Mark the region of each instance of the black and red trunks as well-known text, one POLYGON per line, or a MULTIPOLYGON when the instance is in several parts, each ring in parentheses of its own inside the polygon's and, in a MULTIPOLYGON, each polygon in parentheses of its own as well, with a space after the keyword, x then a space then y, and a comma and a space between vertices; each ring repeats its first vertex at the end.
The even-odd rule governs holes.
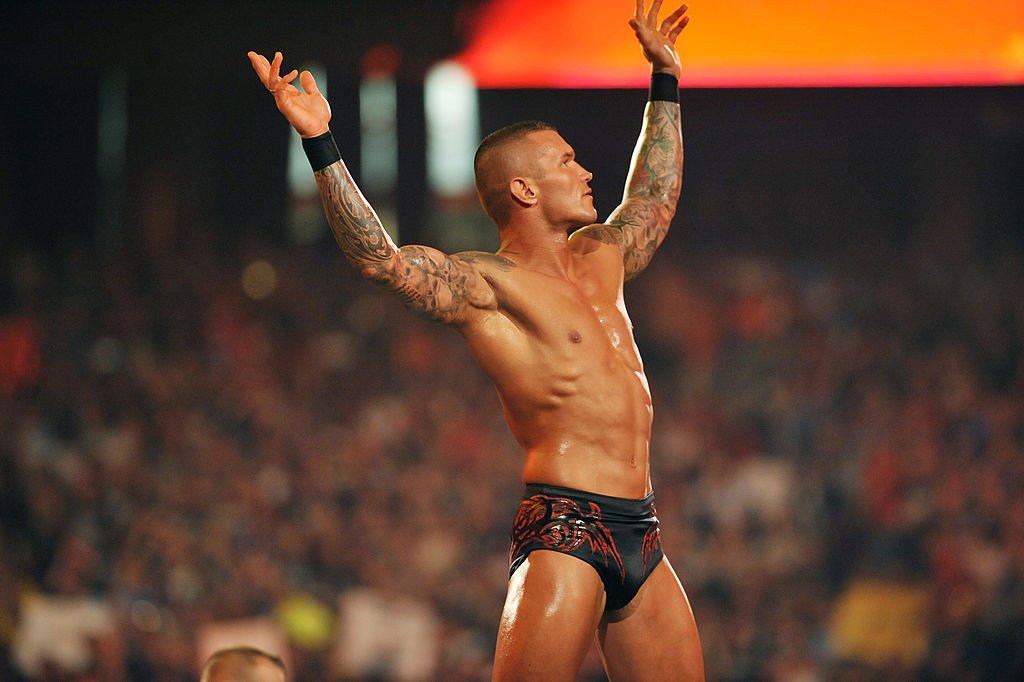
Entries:
POLYGON ((631 601, 663 556, 659 525, 655 510, 653 493, 642 499, 628 499, 606 496, 550 485, 527 484, 524 496, 519 505, 511 533, 510 562, 510 577, 533 550, 546 549, 574 556, 589 564, 596 570, 604 584, 607 596, 605 610, 621 609, 631 601))

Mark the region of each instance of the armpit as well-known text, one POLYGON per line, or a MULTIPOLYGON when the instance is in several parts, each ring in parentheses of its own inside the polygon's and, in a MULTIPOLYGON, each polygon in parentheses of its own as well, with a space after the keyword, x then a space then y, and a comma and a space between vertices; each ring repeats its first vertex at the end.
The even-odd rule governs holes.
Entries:
POLYGON ((594 224, 578 230, 572 234, 570 241, 574 242, 585 239, 615 246, 622 248, 623 240, 623 232, 620 226, 612 224, 594 224))

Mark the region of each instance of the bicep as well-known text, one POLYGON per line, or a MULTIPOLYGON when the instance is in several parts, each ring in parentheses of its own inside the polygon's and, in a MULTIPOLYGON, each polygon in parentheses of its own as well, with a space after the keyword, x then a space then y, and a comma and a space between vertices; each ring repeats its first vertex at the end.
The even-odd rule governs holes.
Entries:
POLYGON ((450 256, 430 247, 416 245, 402 246, 394 257, 383 263, 365 269, 363 274, 394 292, 411 311, 424 317, 448 324, 460 324, 476 309, 493 307, 494 293, 483 277, 469 262, 457 256, 450 256))
POLYGON ((608 220, 608 227, 620 233, 620 244, 623 254, 627 280, 637 275, 647 266, 656 250, 663 240, 674 213, 665 203, 651 196, 629 197, 613 211, 608 220))
POLYGON ((648 102, 645 114, 645 123, 632 158, 623 201, 609 217, 608 223, 621 231, 623 252, 627 278, 632 278, 645 268, 665 236, 675 212, 681 189, 683 162, 683 148, 678 104, 661 101, 648 102))

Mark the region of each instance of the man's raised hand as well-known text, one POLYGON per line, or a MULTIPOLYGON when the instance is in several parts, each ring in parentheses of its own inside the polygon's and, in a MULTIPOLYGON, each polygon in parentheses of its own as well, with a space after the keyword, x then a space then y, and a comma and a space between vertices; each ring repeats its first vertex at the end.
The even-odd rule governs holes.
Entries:
POLYGON ((302 137, 313 137, 328 131, 331 115, 330 106, 318 89, 312 75, 308 70, 300 73, 296 69, 283 76, 279 73, 283 59, 281 52, 276 52, 273 61, 258 53, 251 51, 247 54, 254 70, 262 83, 273 95, 278 109, 302 137), (302 90, 291 84, 296 78, 300 79, 302 90))
POLYGON ((672 74, 678 79, 681 70, 679 58, 675 48, 676 40, 689 21, 689 17, 685 15, 689 6, 684 4, 669 15, 659 24, 658 17, 662 4, 662 0, 653 0, 650 10, 645 12, 645 0, 636 0, 636 8, 634 17, 629 22, 643 50, 645 56, 652 65, 652 71, 672 74))

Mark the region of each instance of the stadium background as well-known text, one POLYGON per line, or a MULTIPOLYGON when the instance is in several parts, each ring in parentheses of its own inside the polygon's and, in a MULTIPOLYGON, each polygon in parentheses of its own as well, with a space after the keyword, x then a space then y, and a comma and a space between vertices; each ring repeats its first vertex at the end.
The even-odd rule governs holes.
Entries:
MULTIPOLYGON (((325 68, 338 143, 358 179, 362 141, 359 92, 371 55, 394 54, 398 153, 395 186, 384 196, 405 242, 497 244, 470 196, 439 196, 428 187, 424 79, 434 63, 469 50, 488 8, 481 2, 391 2, 374 3, 39 3, 11 5, 0 59, 8 82, 0 112, 0 678, 192 680, 205 647, 238 634, 282 648, 298 678, 486 680, 504 585, 507 524, 519 493, 517 448, 504 427, 497 398, 452 331, 420 321, 347 269, 326 232, 299 244, 287 227, 310 209, 287 185, 289 131, 251 73, 244 51, 281 49, 292 64, 315 60, 325 68), (110 87, 123 105, 123 134, 112 166, 107 141, 110 87)), ((654 480, 668 551, 690 595, 702 631, 709 679, 1019 679, 1024 666, 1024 376, 1024 92, 1012 61, 1024 21, 1011 10, 1001 17, 1011 67, 968 83, 820 82, 720 81, 682 90, 687 165, 679 215, 651 269, 625 292, 655 399, 654 480)), ((527 116, 555 123, 594 175, 596 205, 606 215, 618 200, 645 97, 644 89, 585 82, 586 87, 487 87, 479 92, 481 132, 527 116)), ((760 5, 750 1, 702 29, 699 3, 681 45, 703 30, 729 35, 728 18, 760 5)), ((903 32, 930 43, 941 2, 903 32)), ((966 21, 951 20, 939 44, 955 45, 966 21)), ((593 655, 580 679, 604 679, 593 655)))

